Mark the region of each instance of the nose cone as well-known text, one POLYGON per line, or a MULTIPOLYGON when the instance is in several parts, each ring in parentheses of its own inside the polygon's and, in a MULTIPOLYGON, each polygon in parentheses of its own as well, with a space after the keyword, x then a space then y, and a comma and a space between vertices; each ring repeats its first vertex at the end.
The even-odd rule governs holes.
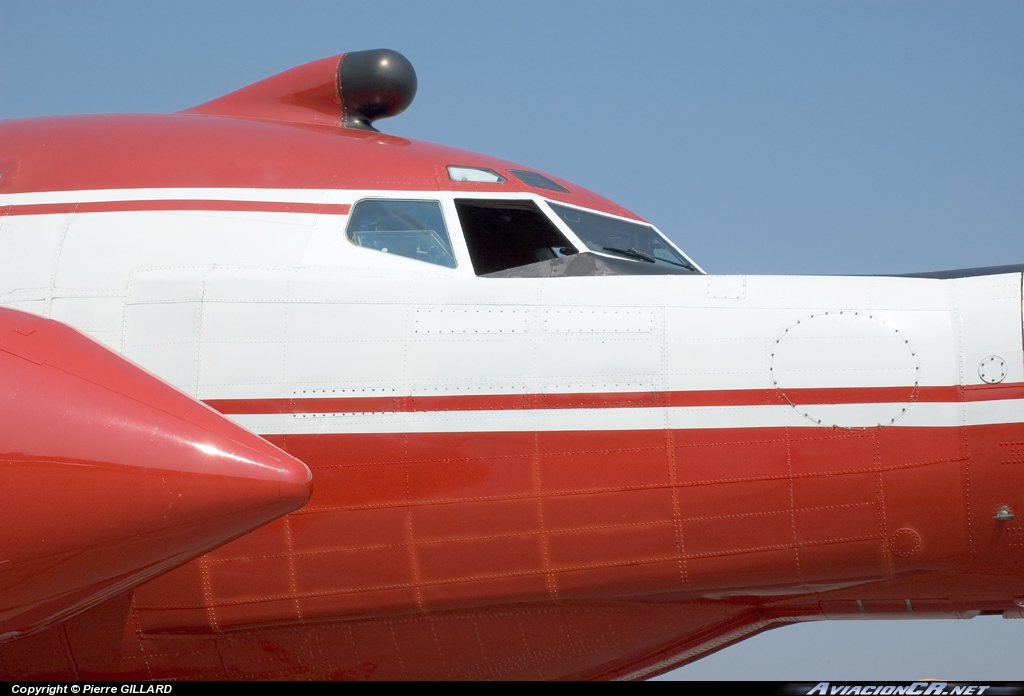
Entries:
POLYGON ((146 580, 303 505, 311 493, 311 474, 304 464, 93 341, 59 323, 7 309, 0 309, 0 524, 0 639, 13 638, 42 628, 146 580))

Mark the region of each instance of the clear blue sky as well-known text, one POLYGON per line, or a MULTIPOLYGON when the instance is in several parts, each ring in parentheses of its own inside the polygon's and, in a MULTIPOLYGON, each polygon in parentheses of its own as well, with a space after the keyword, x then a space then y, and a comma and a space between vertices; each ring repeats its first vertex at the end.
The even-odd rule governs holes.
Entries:
MULTIPOLYGON (((586 2, 387 2, 185 2, 0 0, 0 119, 74 113, 176 111, 295 65, 348 50, 389 47, 409 56, 419 75, 419 95, 406 114, 377 124, 383 131, 497 155, 551 172, 610 197, 657 224, 710 273, 894 273, 1024 262, 1024 2, 922 1, 586 2)), ((1024 680, 1024 622, 982 618, 956 622, 813 624, 772 631, 674 673, 674 677, 712 679, 906 679, 938 677, 1024 680)))

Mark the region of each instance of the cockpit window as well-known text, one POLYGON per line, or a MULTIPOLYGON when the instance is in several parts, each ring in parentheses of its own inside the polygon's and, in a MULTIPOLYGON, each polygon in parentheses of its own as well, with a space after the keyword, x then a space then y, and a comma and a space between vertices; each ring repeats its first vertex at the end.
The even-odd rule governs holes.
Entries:
POLYGON ((551 190, 569 194, 569 190, 545 176, 539 173, 527 170, 523 170, 509 169, 508 172, 528 185, 533 187, 551 190))
POLYGON ((356 245, 406 257, 450 268, 456 268, 456 263, 440 206, 437 201, 412 200, 365 199, 358 202, 352 207, 347 230, 348 238, 356 245))
POLYGON ((451 181, 486 183, 504 183, 506 179, 492 170, 485 168, 452 165, 448 165, 447 170, 451 181))
POLYGON ((534 202, 526 200, 500 200, 456 199, 455 203, 475 273, 483 275, 537 263, 577 253, 576 249, 534 202))
POLYGON ((591 251, 614 254, 619 257, 655 264, 665 264, 684 268, 695 271, 693 264, 675 250, 649 225, 631 222, 561 205, 548 201, 548 205, 569 227, 591 251))

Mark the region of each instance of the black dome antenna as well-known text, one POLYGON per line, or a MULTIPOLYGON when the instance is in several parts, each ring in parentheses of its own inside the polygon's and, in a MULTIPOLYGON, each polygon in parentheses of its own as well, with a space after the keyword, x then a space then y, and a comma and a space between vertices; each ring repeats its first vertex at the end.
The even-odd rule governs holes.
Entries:
POLYGON ((345 53, 338 66, 338 89, 342 110, 342 126, 376 131, 372 124, 376 119, 394 116, 401 113, 411 104, 417 89, 417 77, 412 64, 400 53, 386 48, 345 53))

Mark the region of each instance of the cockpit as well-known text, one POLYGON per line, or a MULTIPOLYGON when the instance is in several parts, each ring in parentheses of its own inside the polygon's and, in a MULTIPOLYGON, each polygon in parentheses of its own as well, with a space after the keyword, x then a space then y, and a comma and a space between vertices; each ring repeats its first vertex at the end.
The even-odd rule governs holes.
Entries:
MULTIPOLYGON (((547 199, 544 195, 518 193, 502 196, 491 193, 447 193, 438 199, 388 198, 363 198, 352 205, 346 231, 348 240, 357 246, 451 269, 459 268, 459 247, 463 244, 474 274, 483 277, 545 277, 568 275, 699 274, 703 272, 676 246, 649 224, 547 199)), ((446 169, 451 180, 502 184, 506 177, 490 169, 450 166, 446 169)), ((567 192, 565 188, 539 173, 512 169, 507 172, 532 187, 567 192)))

